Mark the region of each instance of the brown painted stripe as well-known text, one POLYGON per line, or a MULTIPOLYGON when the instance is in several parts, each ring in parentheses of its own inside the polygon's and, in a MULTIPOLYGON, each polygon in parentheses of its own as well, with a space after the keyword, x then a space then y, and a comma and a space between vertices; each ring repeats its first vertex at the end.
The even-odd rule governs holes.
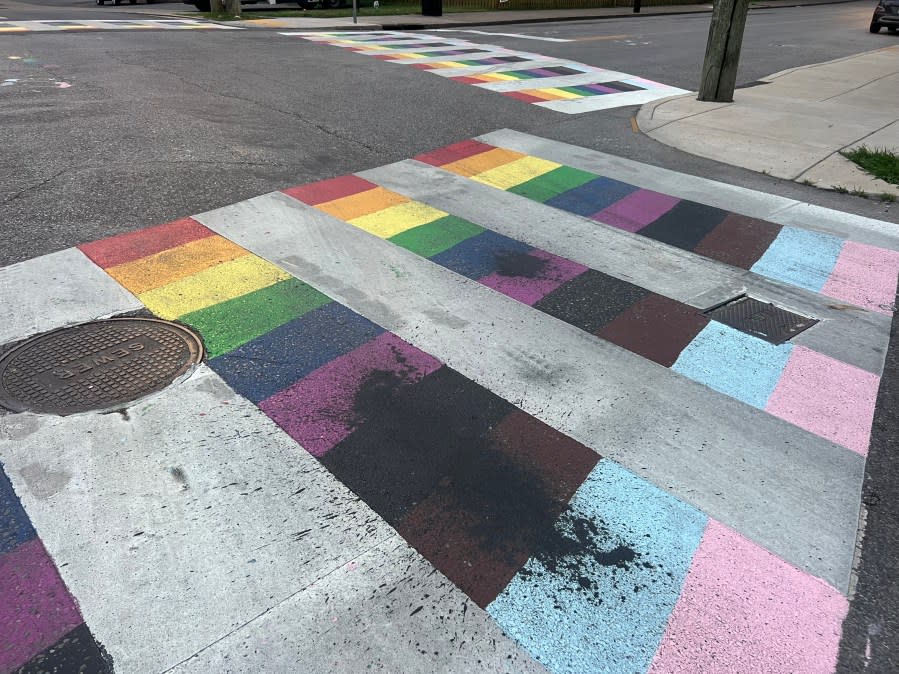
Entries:
POLYGON ((781 227, 773 223, 746 216, 731 213, 723 221, 704 237, 694 249, 695 253, 744 269, 750 269, 755 262, 759 260, 781 231, 781 227))
POLYGON ((659 295, 651 294, 627 309, 614 319, 600 328, 595 334, 643 357, 670 368, 681 352, 708 323, 709 319, 694 308, 659 295))

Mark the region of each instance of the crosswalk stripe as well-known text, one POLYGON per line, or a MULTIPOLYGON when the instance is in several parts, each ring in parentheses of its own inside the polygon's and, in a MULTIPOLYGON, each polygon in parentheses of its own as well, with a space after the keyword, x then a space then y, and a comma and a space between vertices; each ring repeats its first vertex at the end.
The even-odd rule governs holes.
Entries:
MULTIPOLYGON (((791 286, 642 237, 630 235, 620 227, 603 226, 589 220, 466 179, 414 161, 405 161, 359 173, 368 185, 380 185, 482 225, 499 233, 548 251, 703 311, 744 293, 823 320, 813 329, 803 332, 790 341, 878 375, 882 370, 891 324, 889 317, 879 313, 848 309, 814 293, 791 286)), ((584 184, 593 175, 574 171, 559 174, 558 170, 546 175, 556 175, 556 180, 548 190, 535 188, 531 183, 523 183, 519 193, 532 199, 547 198, 566 187, 584 184)), ((650 216, 659 211, 651 199, 645 199, 641 208, 650 216)), ((639 211, 621 211, 622 221, 644 218, 639 211)), ((303 201, 311 191, 305 187, 297 196, 303 201)))
POLYGON ((410 41, 400 33, 385 32, 381 37, 371 36, 350 37, 335 33, 285 32, 281 35, 296 36, 320 44, 335 46, 379 59, 397 63, 406 63, 433 73, 543 107, 570 114, 636 104, 686 92, 680 89, 637 77, 527 52, 513 51, 502 47, 481 44, 459 39, 421 35, 419 41, 410 41), (551 77, 559 73, 545 73, 545 68, 571 68, 584 74, 571 77, 551 77), (484 79, 476 77, 484 72, 484 66, 499 66, 504 64, 505 68, 488 69, 492 74, 484 79), (531 84, 532 78, 551 76, 539 88, 531 84), (527 69, 523 78, 521 68, 527 69))
POLYGON ((861 243, 893 250, 899 250, 899 235, 894 224, 803 202, 730 184, 686 174, 593 150, 508 129, 502 129, 463 143, 469 153, 476 152, 478 142, 568 165, 592 173, 617 176, 619 180, 646 189, 664 193, 685 200, 697 201, 710 206, 787 226, 797 226, 861 243))
MULTIPOLYGON (((728 227, 725 221, 729 212, 697 202, 682 200, 651 222, 634 224, 629 221, 623 228, 630 232, 715 259, 737 265, 764 276, 816 292, 827 292, 829 296, 845 302, 863 300, 862 307, 890 315, 899 273, 899 252, 871 247, 867 265, 862 268, 855 262, 839 264, 845 241, 832 235, 761 221, 754 223, 756 231, 728 227), (756 254, 745 260, 734 260, 731 250, 757 246, 756 254), (729 234, 726 244, 716 229, 727 226, 729 234), (758 246, 760 236, 765 242, 758 246)), ((635 191, 638 187, 597 175, 594 181, 559 193, 544 201, 548 205, 618 227, 620 214, 607 218, 606 211, 635 191)), ((470 155, 471 144, 465 143, 465 158, 444 162, 443 152, 436 159, 427 154, 417 157, 419 161, 435 165, 505 191, 519 184, 519 163, 528 160, 543 168, 530 175, 533 181, 559 167, 556 163, 534 157, 509 155, 509 161, 484 171, 478 163, 479 154, 470 155)), ((481 154, 495 158, 498 148, 484 143, 481 154)), ((847 248, 846 255, 857 261, 857 243, 847 248)))
MULTIPOLYGON (((437 250, 429 259, 438 264, 599 337, 741 401, 768 412, 866 456, 880 377, 806 349, 797 352, 795 356, 819 364, 816 389, 790 396, 788 404, 767 404, 777 391, 776 400, 785 401, 783 390, 796 393, 804 390, 793 381, 795 374, 806 370, 793 364, 793 343, 774 345, 711 320, 687 306, 648 292, 629 283, 491 231, 484 231, 437 250)), ((410 221, 395 212, 398 207, 381 207, 406 197, 373 185, 363 195, 376 192, 381 198, 366 201, 371 213, 345 221, 363 230, 402 246, 407 240, 415 251, 420 248, 414 236, 397 242, 394 235, 427 225, 429 233, 453 216, 417 201, 403 203, 404 208, 426 216, 410 221)), ((505 166, 505 175, 483 182, 516 185, 530 181, 529 168, 516 167, 525 159, 518 159, 505 166)), ((316 194, 315 183, 293 193, 316 194)), ((547 168, 538 164, 541 174, 547 168)))
POLYGON ((269 259, 306 282, 429 353, 438 354, 445 363, 546 422, 665 488, 794 564, 845 589, 851 564, 863 462, 861 457, 752 408, 738 403, 501 295, 285 196, 272 195, 197 216, 207 226, 250 250, 269 259), (832 485, 822 501, 821 485, 832 485), (479 343, 503 348, 473 349, 479 343), (656 414, 659 408, 668 410, 662 419, 656 414))

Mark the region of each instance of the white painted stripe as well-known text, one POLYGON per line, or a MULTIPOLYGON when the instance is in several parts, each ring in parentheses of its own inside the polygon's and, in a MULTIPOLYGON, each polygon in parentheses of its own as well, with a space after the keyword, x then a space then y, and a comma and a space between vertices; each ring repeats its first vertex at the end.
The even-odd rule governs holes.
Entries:
POLYGON ((503 633, 492 619, 397 536, 366 552, 214 644, 171 672, 178 674, 266 672, 351 672, 373 667, 379 671, 409 674, 432 674, 436 672, 497 672, 546 673, 544 669, 503 633))
POLYGON ((275 263, 542 420, 697 507, 790 562, 846 591, 852 562, 864 461, 861 456, 714 391, 456 274, 414 254, 280 194, 271 194, 195 217, 205 225, 275 263))
MULTIPOLYGON (((588 72, 579 74, 535 79, 492 82, 475 85, 488 90, 501 92, 508 91, 515 91, 525 89, 542 89, 617 81, 624 81, 627 75, 610 71, 603 71, 599 72, 588 72)), ((618 94, 607 94, 599 97, 607 97, 611 96, 620 97, 627 93, 642 93, 640 92, 623 92, 618 94)), ((670 95, 665 92, 665 96, 670 95)))
POLYGON ((576 99, 566 99, 533 103, 538 106, 569 114, 577 114, 634 105, 639 105, 680 93, 687 93, 683 90, 672 88, 660 88, 656 89, 592 96, 576 99))
POLYGON ((745 293, 820 320, 819 324, 795 337, 791 341, 879 375, 882 371, 890 336, 891 317, 861 309, 851 312, 832 308, 833 300, 812 292, 740 269, 634 234, 543 205, 413 160, 406 161, 358 173, 360 177, 513 238, 554 253, 683 303, 705 310, 745 293))
POLYGON ((899 229, 896 224, 800 202, 796 200, 677 172, 624 158, 515 131, 505 129, 478 137, 481 141, 541 157, 607 176, 642 187, 784 225, 791 225, 893 250, 899 250, 899 229))
POLYGON ((113 657, 117 672, 161 672, 186 659, 382 543, 399 539, 396 533, 249 402, 234 393, 204 365, 190 379, 130 408, 128 419, 118 414, 86 414, 64 417, 23 414, 4 419, 0 442, 0 460, 92 631, 113 657), (171 468, 182 470, 183 482, 172 475, 171 468))
POLYGON ((140 309, 143 305, 78 250, 71 248, 23 262, 0 268, 0 344, 22 339, 31 335, 69 325, 140 309))
POLYGON ((546 37, 523 34, 511 33, 490 32, 477 30, 461 29, 434 29, 434 32, 458 32, 491 36, 498 36, 522 39, 548 42, 563 43, 571 42, 573 40, 567 39, 546 37))

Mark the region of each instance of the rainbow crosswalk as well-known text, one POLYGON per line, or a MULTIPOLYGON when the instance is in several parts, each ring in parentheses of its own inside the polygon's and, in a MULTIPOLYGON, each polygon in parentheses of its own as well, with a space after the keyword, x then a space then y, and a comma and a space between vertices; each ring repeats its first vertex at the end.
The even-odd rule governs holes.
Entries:
POLYGON ((574 62, 441 36, 418 34, 413 37, 403 33, 386 31, 374 33, 357 33, 285 32, 281 34, 340 47, 385 61, 406 64, 464 83, 495 91, 503 95, 564 113, 572 114, 643 103, 686 92, 680 89, 642 78, 574 62), (542 87, 528 86, 530 80, 541 80, 542 87))
POLYGON ((34 331, 138 309, 192 326, 204 339, 208 359, 191 377, 117 414, 0 417, 0 505, 15 517, 0 527, 0 568, 16 570, 27 560, 32 576, 0 574, 0 671, 59 666, 74 653, 86 653, 99 671, 213 671, 306 668, 313 672, 353 663, 390 670, 714 672, 741 662, 766 673, 834 671, 854 552, 864 461, 892 315, 884 299, 897 288, 899 239, 871 222, 656 168, 504 130, 369 171, 285 189, 228 207, 94 242, 0 271, 0 308, 32 297, 34 325, 0 320, 0 341, 12 342, 34 331), (820 321, 784 344, 772 345, 711 320, 703 310, 739 292, 777 303, 820 321), (783 237, 804 237, 812 248, 793 269, 788 248, 771 251, 783 237))

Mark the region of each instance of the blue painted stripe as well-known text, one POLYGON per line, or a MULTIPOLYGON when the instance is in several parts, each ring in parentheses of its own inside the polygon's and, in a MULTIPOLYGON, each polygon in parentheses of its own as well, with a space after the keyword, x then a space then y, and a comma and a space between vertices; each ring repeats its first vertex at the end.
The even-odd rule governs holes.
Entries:
POLYGON ((830 235, 784 226, 779 234, 759 260, 751 267, 751 271, 787 283, 817 292, 821 290, 834 268, 844 240, 830 235))
POLYGON ((672 367, 678 373, 757 408, 763 409, 782 374, 790 355, 792 344, 774 345, 712 320, 681 353, 672 367))
POLYGON ((385 330, 338 303, 332 302, 315 309, 292 321, 223 355, 209 361, 209 365, 238 393, 256 403, 286 388, 321 366, 371 340, 385 330))
POLYGON ((590 216, 595 214, 639 189, 635 186, 605 177, 600 177, 556 196, 546 201, 547 205, 569 212, 584 216, 590 216))
POLYGON ((555 526, 571 544, 554 546, 558 555, 534 555, 487 610, 507 634, 516 639, 552 672, 578 674, 586 672, 646 672, 653 658, 708 520, 702 513, 610 461, 602 459, 582 485, 555 526))
POLYGON ((530 252, 534 248, 523 243, 489 230, 463 241, 450 249, 430 258, 434 262, 466 277, 477 280, 495 272, 498 267, 498 259, 505 255, 530 252))
POLYGON ((36 533, 9 480, 4 471, 0 467, 0 555, 11 551, 23 543, 35 537, 36 533))

